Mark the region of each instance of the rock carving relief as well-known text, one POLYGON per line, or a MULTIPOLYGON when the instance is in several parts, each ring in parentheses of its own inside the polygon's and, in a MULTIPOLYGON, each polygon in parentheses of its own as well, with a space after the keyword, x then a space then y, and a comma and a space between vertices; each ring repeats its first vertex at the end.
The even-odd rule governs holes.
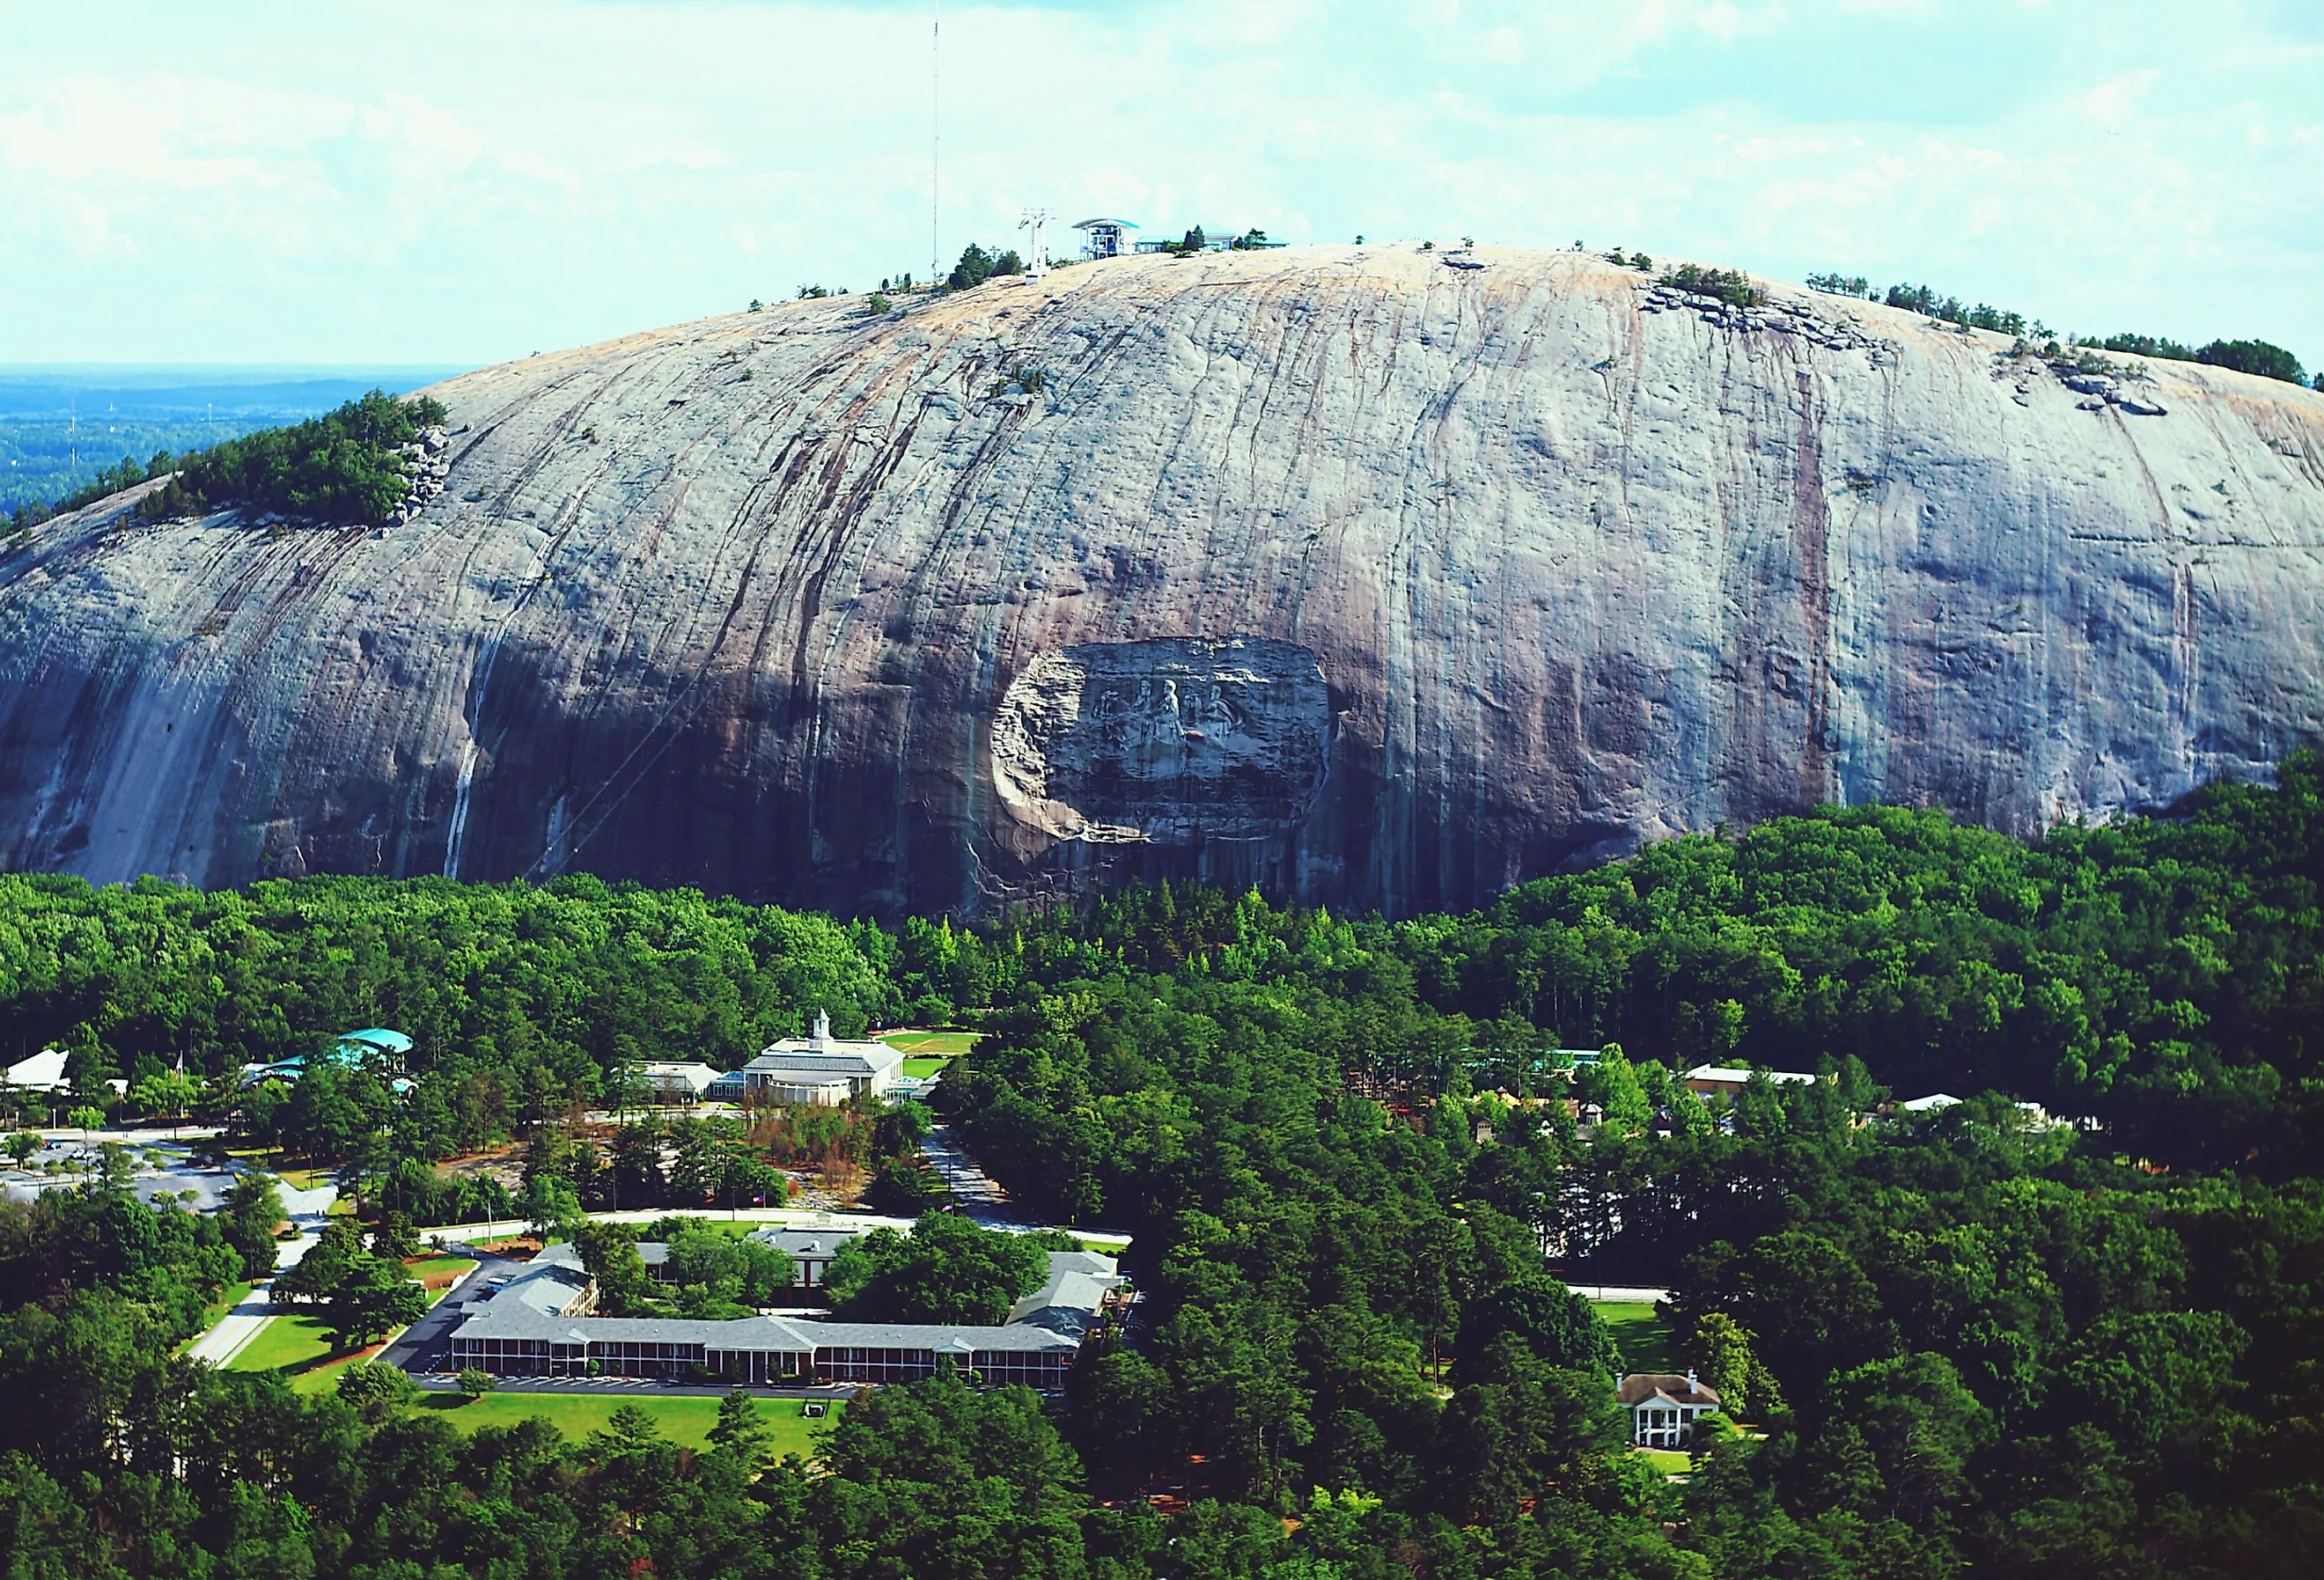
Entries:
POLYGON ((1176 845, 1273 837, 1295 828, 1314 807, 1325 778, 1333 728, 1329 694, 1315 654, 1296 644, 1255 636, 1218 641, 1176 638, 1074 646, 1039 655, 1010 684, 995 714, 991 749, 994 779, 1003 803, 1019 822, 1061 839, 1176 845))

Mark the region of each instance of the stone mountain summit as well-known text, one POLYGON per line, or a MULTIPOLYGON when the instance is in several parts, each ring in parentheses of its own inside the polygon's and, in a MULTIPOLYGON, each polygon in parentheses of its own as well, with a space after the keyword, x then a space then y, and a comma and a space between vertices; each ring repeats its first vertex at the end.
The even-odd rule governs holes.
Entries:
POLYGON ((122 496, 42 525, 0 558, 0 866, 218 885, 307 871, 539 878, 576 870, 853 912, 981 912, 1132 873, 1259 884, 1279 897, 1396 913, 1474 904, 1512 882, 1662 836, 1839 801, 1928 804, 2013 832, 2168 801, 2217 774, 2264 775, 2324 715, 2324 395, 2209 367, 2164 362, 2116 383, 2015 356, 2006 338, 1784 286, 1748 310, 1659 288, 1638 272, 1582 254, 1480 248, 1460 267, 1407 246, 1121 259, 864 314, 862 297, 798 302, 486 369, 437 386, 451 430, 420 509, 385 530, 273 527, 231 513, 153 523, 122 496))

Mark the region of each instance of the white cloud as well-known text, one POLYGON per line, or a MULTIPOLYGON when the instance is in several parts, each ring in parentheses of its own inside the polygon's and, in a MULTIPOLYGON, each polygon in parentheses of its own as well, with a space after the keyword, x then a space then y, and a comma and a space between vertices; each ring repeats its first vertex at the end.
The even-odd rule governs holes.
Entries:
POLYGON ((2137 116, 2143 98, 2162 75, 2160 69, 2148 68, 2098 85, 2084 95, 2082 103, 2090 118, 2107 129, 2117 131, 2137 116))
MULTIPOLYGON (((1295 240, 1413 234, 1559 245, 1575 236, 1795 275, 1822 266, 1929 282, 2079 327, 2265 335, 2324 362, 2324 313, 2310 288, 2324 246, 2316 46, 2239 7, 1915 0, 1198 0, 1117 10, 945 7, 944 246, 1010 238, 1019 207, 1124 213, 1154 227, 1254 223, 1295 240)), ((34 15, 0 69, 0 357, 484 358, 585 340, 828 283, 927 268, 927 23, 919 9, 519 1, 485 7, 409 0, 393 28, 339 8, 90 0, 34 15), (166 74, 107 63, 167 60, 166 74)))

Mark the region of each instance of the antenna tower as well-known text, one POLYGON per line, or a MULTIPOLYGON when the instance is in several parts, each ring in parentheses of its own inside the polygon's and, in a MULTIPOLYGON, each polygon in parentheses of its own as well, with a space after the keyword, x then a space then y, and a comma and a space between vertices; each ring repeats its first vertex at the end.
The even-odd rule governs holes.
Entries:
POLYGON ((935 0, 935 8, 927 22, 927 285, 932 291, 944 277, 944 250, 936 246, 936 197, 944 189, 944 0, 935 0))

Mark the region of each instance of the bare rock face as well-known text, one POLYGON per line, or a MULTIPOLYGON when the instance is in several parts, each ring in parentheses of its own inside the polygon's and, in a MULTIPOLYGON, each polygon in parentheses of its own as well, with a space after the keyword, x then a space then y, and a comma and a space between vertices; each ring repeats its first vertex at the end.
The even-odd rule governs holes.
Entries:
POLYGON ((403 518, 382 531, 290 529, 224 515, 154 524, 108 501, 0 548, 0 866, 217 884, 312 871, 501 877, 586 871, 847 911, 981 911, 1134 873, 1189 876, 1390 913, 1472 904, 1511 882, 1663 835, 1842 800, 1935 804, 2012 832, 2167 801, 2213 775, 2259 774, 2324 725, 2324 395, 2191 365, 2056 367, 1914 315, 1778 287, 1755 309, 1704 302, 1584 255, 1482 250, 1459 259, 1381 246, 1115 261, 861 317, 862 298, 797 303, 485 370, 440 386, 450 431, 429 441, 403 518))

